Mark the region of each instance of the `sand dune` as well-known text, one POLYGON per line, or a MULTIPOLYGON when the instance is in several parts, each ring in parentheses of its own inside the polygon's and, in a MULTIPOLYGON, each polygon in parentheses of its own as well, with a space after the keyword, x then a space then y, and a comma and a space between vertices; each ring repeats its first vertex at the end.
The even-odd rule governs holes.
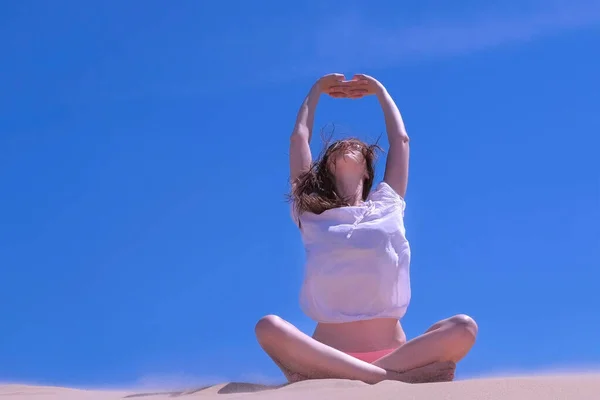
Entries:
POLYGON ((569 399, 586 400, 600 400, 600 373, 587 374, 557 375, 465 380, 446 383, 424 384, 412 385, 388 381, 373 385, 368 385, 361 382, 340 380, 324 380, 308 381, 282 386, 269 386, 247 383, 230 383, 182 391, 165 391, 147 392, 86 390, 55 387, 20 385, 0 385, 0 399, 5 400, 20 399, 60 399, 65 400, 88 399, 106 400, 113 399, 155 400, 180 398, 185 399, 218 399, 279 400, 324 399, 357 400, 361 399, 396 400, 463 400, 467 399, 488 400, 565 400, 569 399))

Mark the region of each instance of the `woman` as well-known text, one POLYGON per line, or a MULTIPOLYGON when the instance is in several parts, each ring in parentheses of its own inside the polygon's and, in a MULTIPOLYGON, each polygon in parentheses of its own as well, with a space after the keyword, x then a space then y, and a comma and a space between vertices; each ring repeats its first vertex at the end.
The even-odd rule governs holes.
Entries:
POLYGON ((458 315, 438 322, 417 338, 407 341, 400 322, 406 311, 411 296, 409 279, 410 247, 405 235, 404 213, 409 161, 409 140, 399 110, 383 85, 372 77, 360 74, 347 82, 342 74, 328 74, 314 84, 299 111, 290 146, 290 171, 292 184, 293 216, 301 232, 306 251, 306 270, 300 298, 302 310, 318 323, 311 338, 286 321, 274 315, 265 316, 257 324, 255 330, 259 344, 281 369, 290 382, 308 379, 340 378, 375 383, 385 380, 397 380, 415 383, 453 380, 455 364, 465 356, 475 342, 478 325, 467 315, 458 315), (313 163, 309 146, 316 106, 322 93, 339 98, 358 98, 368 95, 376 95, 383 110, 390 147, 388 153, 384 178, 373 190, 375 148, 355 139, 337 141, 328 147, 321 159, 313 163))

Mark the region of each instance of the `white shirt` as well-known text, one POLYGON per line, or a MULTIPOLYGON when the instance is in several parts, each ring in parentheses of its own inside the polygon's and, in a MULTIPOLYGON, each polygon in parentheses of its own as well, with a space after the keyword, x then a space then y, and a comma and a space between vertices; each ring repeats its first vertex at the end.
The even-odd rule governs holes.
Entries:
POLYGON ((296 222, 300 221, 302 239, 305 247, 306 256, 305 273, 300 295, 300 305, 305 315, 318 322, 337 323, 378 318, 403 318, 411 298, 410 279, 410 247, 405 235, 404 216, 405 202, 386 182, 381 182, 362 205, 330 209, 318 215, 310 212, 303 212, 299 217, 293 213, 296 222))

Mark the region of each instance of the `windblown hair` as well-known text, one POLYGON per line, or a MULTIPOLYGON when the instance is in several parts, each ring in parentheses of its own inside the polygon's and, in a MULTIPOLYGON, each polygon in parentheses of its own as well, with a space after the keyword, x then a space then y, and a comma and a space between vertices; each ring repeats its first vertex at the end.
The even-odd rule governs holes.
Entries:
POLYGON ((367 177, 363 183, 362 201, 366 200, 374 183, 376 151, 381 149, 377 144, 368 145, 355 137, 336 141, 330 144, 325 143, 325 149, 317 160, 313 162, 309 170, 301 174, 294 183, 289 197, 294 205, 297 215, 307 211, 316 214, 320 214, 329 209, 350 205, 350 199, 344 198, 339 194, 336 188, 334 176, 331 172, 329 166, 335 159, 330 160, 332 154, 340 150, 344 151, 349 148, 360 150, 366 162, 367 177))

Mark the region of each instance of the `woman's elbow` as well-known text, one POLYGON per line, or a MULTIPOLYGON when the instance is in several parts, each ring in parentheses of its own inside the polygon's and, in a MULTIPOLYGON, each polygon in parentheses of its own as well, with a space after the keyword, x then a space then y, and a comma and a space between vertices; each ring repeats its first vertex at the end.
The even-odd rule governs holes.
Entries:
POLYGON ((409 136, 405 133, 399 133, 395 135, 391 135, 388 139, 390 143, 390 145, 397 146, 408 146, 410 141, 410 140, 409 136))
POLYGON ((290 141, 292 144, 295 143, 304 143, 309 141, 309 132, 301 128, 294 130, 290 137, 290 141))

